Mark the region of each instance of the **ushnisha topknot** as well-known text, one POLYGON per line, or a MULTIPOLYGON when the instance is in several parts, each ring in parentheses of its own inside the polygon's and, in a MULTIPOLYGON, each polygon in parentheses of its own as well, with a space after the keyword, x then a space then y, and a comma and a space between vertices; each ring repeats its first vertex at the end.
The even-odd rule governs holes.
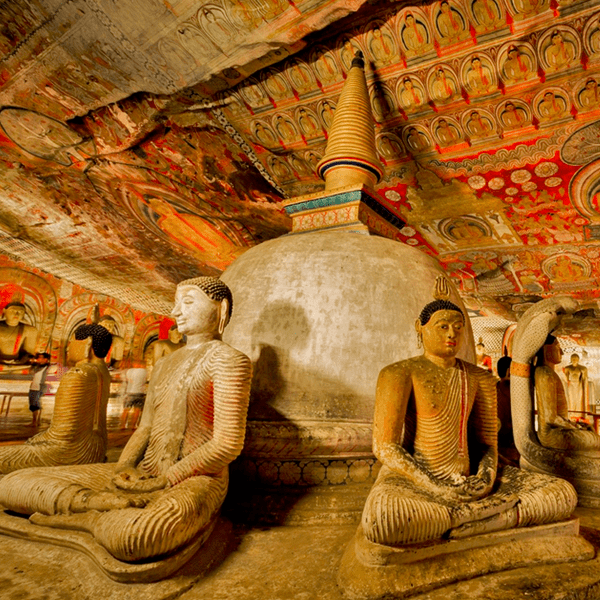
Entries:
POLYGON ((92 338, 92 350, 97 358, 105 358, 111 348, 113 336, 106 328, 98 324, 85 324, 78 327, 75 331, 75 340, 83 340, 91 336, 92 338))
POLYGON ((427 323, 435 312, 442 310, 451 310, 460 313, 464 322, 465 316, 461 309, 455 304, 449 300, 450 292, 450 286, 448 281, 444 275, 438 275, 435 280, 433 297, 434 296, 435 300, 426 305, 422 310, 419 316, 419 321, 422 327, 427 323))
POLYGON ((227 285, 218 278, 209 276, 204 276, 185 280, 179 283, 176 287, 187 286, 197 286, 212 300, 219 302, 224 299, 228 299, 228 321, 231 317, 233 308, 233 299, 231 291, 227 285))

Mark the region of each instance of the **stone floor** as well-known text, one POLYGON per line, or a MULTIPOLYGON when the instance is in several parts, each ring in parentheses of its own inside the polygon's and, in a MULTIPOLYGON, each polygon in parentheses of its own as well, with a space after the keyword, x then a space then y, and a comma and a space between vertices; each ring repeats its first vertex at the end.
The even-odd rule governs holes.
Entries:
MULTIPOLYGON (((7 537, 0 537, 0 599, 5 600, 337 600, 343 600, 343 596, 336 584, 336 572, 343 551, 355 532, 357 518, 334 519, 317 524, 293 525, 267 527, 251 526, 239 521, 231 506, 224 514, 224 535, 211 537, 204 552, 213 560, 208 570, 195 559, 168 580, 151 584, 120 584, 106 578, 88 558, 75 551, 7 537)), ((413 600, 600 600, 600 511, 579 509, 583 533, 599 551, 595 559, 582 563, 540 566, 481 577, 418 596, 413 600)), ((33 432, 26 418, 8 416, 0 421, 0 443, 8 438, 11 443, 29 437, 33 432)), ((111 456, 115 459, 131 432, 118 430, 118 420, 110 418, 111 456)))

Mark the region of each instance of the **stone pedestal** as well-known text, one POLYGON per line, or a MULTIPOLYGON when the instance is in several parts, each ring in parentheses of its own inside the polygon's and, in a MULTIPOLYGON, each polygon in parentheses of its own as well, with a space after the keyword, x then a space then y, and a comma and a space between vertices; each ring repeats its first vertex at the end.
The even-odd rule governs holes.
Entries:
POLYGON ((579 520, 574 518, 560 523, 495 532, 457 540, 447 540, 426 544, 421 544, 396 548, 373 543, 366 540, 361 526, 343 556, 338 576, 338 583, 347 598, 354 600, 383 600, 389 598, 400 600, 460 581, 464 581, 483 575, 522 567, 590 560, 595 557, 595 548, 579 534, 579 520))

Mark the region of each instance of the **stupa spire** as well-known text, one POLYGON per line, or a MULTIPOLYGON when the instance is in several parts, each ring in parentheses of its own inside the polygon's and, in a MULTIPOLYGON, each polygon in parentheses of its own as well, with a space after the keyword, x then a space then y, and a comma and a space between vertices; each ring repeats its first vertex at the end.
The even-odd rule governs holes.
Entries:
POLYGON ((378 159, 375 145, 374 122, 364 70, 364 62, 361 51, 357 51, 354 58, 336 108, 325 155, 318 165, 318 173, 325 181, 325 191, 360 184, 372 186, 380 180, 383 174, 383 169, 378 159))

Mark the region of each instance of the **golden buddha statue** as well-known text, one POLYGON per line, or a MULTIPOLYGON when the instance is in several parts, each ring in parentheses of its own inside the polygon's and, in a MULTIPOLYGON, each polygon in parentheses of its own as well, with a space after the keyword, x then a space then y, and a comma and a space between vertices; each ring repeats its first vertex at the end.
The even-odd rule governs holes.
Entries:
POLYGON ((487 371, 456 358, 466 320, 459 307, 445 299, 439 299, 425 306, 417 322, 417 330, 424 348, 424 355, 392 364, 381 371, 377 385, 373 441, 374 452, 383 466, 367 500, 362 519, 363 532, 368 540, 377 544, 396 546, 436 540, 443 536, 462 537, 499 530, 553 522, 568 518, 577 503, 576 493, 570 483, 553 477, 525 472, 508 465, 498 474, 496 388, 495 378, 487 371))
POLYGON ((49 428, 29 439, 23 444, 0 447, 0 473, 7 473, 29 467, 82 464, 97 462, 105 459, 107 444, 106 415, 110 381, 110 375, 103 359, 111 345, 112 337, 106 329, 98 325, 82 325, 76 329, 75 334, 68 347, 68 356, 76 365, 62 378, 56 395, 52 422, 49 428))
POLYGON ((538 352, 534 375, 538 417, 538 437, 541 444, 547 448, 582 450, 600 450, 600 436, 596 434, 591 426, 583 422, 572 422, 569 418, 568 405, 562 381, 552 367, 562 361, 562 351, 557 339, 550 334, 538 352))
POLYGON ((183 341, 183 335, 178 330, 176 324, 171 326, 168 333, 168 339, 158 341, 154 344, 153 357, 153 365, 155 365, 159 359, 170 354, 185 345, 183 341))
POLYGON ((141 421, 122 453, 118 463, 65 467, 25 469, 11 474, 0 480, 0 505, 19 513, 29 515, 32 522, 50 527, 89 532, 100 545, 120 561, 138 561, 171 554, 210 533, 226 494, 228 485, 228 466, 239 454, 243 446, 251 376, 251 364, 249 358, 221 341, 221 335, 231 315, 232 297, 229 288, 217 278, 201 277, 178 284, 173 312, 179 331, 188 336, 188 345, 165 357, 154 368, 141 421))
POLYGON ((3 319, 0 323, 0 364, 23 364, 35 354, 38 332, 36 328, 22 322, 25 315, 25 306, 20 302, 11 302, 5 306, 3 313, 3 319))

